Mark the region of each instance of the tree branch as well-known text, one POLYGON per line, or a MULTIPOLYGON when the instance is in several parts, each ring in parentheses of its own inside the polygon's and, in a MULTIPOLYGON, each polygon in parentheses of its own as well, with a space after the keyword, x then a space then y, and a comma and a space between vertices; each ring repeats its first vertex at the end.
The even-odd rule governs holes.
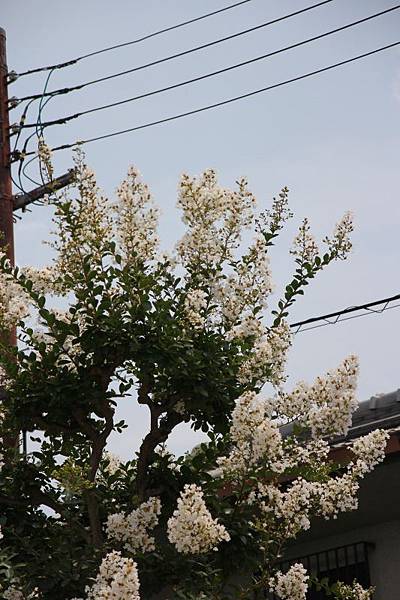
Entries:
POLYGON ((161 443, 164 443, 176 425, 183 421, 183 416, 175 412, 168 414, 163 421, 159 424, 160 409, 149 404, 151 415, 151 427, 150 431, 145 437, 140 448, 137 464, 137 469, 136 486, 138 495, 141 501, 144 501, 148 495, 147 483, 148 469, 151 463, 155 448, 161 443))
POLYGON ((55 500, 43 492, 38 488, 34 487, 29 492, 29 498, 25 500, 21 499, 11 498, 3 494, 0 494, 0 504, 16 508, 22 508, 26 510, 29 501, 37 507, 42 505, 46 506, 62 516, 68 524, 72 523, 83 537, 87 543, 91 542, 90 534, 83 526, 74 519, 71 520, 71 515, 67 514, 63 506, 55 500))
POLYGON ((89 489, 84 492, 84 496, 88 510, 88 514, 90 526, 91 536, 91 540, 95 548, 100 548, 103 543, 103 538, 100 519, 98 501, 96 495, 96 491, 93 489, 89 489))
MULTIPOLYGON (((83 410, 78 408, 74 409, 72 413, 74 418, 80 426, 82 431, 87 435, 92 444, 92 448, 89 461, 90 469, 88 480, 93 483, 95 479, 104 449, 106 445, 108 437, 113 429, 114 425, 114 410, 106 399, 99 403, 97 408, 99 413, 105 420, 105 424, 103 430, 99 432, 92 424, 83 410)), ((86 502, 93 545, 97 548, 102 547, 103 539, 99 511, 98 501, 95 488, 91 488, 84 493, 84 497, 86 502)))
MULTIPOLYGON (((100 405, 100 410, 106 422, 102 432, 93 439, 92 452, 90 458, 90 466, 89 481, 94 482, 104 449, 106 445, 108 437, 113 429, 114 425, 114 410, 105 399, 100 405)), ((99 513, 99 509, 96 490, 92 488, 86 491, 84 495, 86 500, 88 511, 91 532, 93 545, 97 548, 101 547, 103 543, 103 538, 99 513)))
POLYGON ((87 416, 81 408, 74 408, 72 411, 72 415, 80 427, 82 432, 86 434, 91 441, 95 442, 99 434, 99 433, 95 427, 93 427, 87 416))

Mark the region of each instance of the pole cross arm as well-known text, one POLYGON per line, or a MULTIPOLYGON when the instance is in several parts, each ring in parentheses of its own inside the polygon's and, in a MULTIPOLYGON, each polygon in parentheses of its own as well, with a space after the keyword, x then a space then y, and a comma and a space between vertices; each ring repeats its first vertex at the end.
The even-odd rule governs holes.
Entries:
POLYGON ((59 190, 73 183, 76 177, 76 173, 75 169, 71 169, 66 173, 48 183, 38 187, 25 194, 20 194, 13 196, 13 211, 20 209, 24 209, 25 207, 51 193, 59 190))

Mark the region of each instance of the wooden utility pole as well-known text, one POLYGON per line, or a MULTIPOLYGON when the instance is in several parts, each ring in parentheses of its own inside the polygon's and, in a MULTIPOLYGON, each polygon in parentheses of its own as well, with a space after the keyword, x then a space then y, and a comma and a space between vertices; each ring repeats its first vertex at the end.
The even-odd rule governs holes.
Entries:
MULTIPOLYGON (((15 260, 14 251, 13 210, 12 184, 10 158, 10 142, 8 94, 8 73, 6 51, 6 33, 4 29, 0 28, 0 248, 4 250, 13 265, 15 260)), ((3 439, 4 446, 10 448, 17 448, 19 443, 19 436, 18 431, 11 433, 3 439)), ((13 327, 7 337, 11 345, 16 345, 16 331, 13 327)), ((5 393, 5 389, 0 389, 0 399, 4 398, 5 393)))
POLYGON ((73 168, 63 175, 54 179, 50 182, 26 193, 13 196, 12 189, 9 114, 8 83, 8 73, 6 51, 6 31, 0 27, 0 246, 6 249, 7 255, 13 265, 15 260, 13 218, 13 211, 22 209, 41 198, 73 183, 76 173, 73 168))
POLYGON ((13 221, 13 204, 10 153, 9 109, 8 100, 8 75, 6 51, 6 33, 4 29, 0 28, 0 246, 4 248, 12 264, 14 264, 14 244, 13 221))
MULTIPOLYGON (((24 194, 13 196, 12 188, 9 117, 8 80, 8 74, 6 50, 6 31, 0 27, 0 248, 5 251, 12 265, 15 263, 14 228, 13 211, 21 209, 43 197, 72 183, 75 177, 74 169, 49 183, 24 194)), ((3 439, 4 446, 11 448, 17 448, 19 444, 19 432, 9 435, 7 439, 3 439)), ((12 346, 17 344, 15 327, 10 333, 7 340, 12 346)), ((0 388, 0 403, 6 392, 0 388)), ((27 445, 24 435, 24 447, 27 445)))

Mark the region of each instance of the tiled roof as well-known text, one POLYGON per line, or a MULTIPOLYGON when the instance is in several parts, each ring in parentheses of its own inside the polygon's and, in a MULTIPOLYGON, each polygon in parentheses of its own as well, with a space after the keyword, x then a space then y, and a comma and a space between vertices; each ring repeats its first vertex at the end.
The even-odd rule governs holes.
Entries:
MULTIPOLYGON (((400 427, 400 389, 386 394, 376 395, 365 401, 360 403, 358 409, 353 413, 352 425, 346 436, 338 437, 333 440, 333 445, 342 444, 366 434, 378 428, 385 429, 394 429, 400 427)), ((293 431, 293 423, 281 426, 281 431, 284 436, 289 436, 293 431)), ((303 434, 307 438, 307 432, 303 434)))
POLYGON ((353 415, 352 424, 346 437, 336 440, 341 441, 350 440, 366 434, 377 428, 386 429, 392 429, 400 426, 400 389, 389 393, 376 395, 361 403, 353 415))

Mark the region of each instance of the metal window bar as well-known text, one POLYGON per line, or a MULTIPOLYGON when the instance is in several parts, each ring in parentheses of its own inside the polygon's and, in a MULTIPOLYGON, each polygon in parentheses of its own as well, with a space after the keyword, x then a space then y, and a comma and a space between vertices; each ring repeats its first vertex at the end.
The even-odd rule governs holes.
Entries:
MULTIPOLYGON (((373 544, 363 541, 328 549, 308 555, 288 560, 282 561, 277 564, 278 569, 285 573, 294 563, 302 563, 310 574, 319 578, 327 578, 331 584, 340 581, 351 584, 355 578, 359 583, 365 587, 371 586, 368 556, 368 550, 373 544)), ((327 597, 323 591, 318 591, 311 589, 308 594, 308 600, 325 600, 327 597)), ((259 600, 263 598, 270 600, 277 600, 277 596, 266 590, 253 596, 255 600, 259 600)))

